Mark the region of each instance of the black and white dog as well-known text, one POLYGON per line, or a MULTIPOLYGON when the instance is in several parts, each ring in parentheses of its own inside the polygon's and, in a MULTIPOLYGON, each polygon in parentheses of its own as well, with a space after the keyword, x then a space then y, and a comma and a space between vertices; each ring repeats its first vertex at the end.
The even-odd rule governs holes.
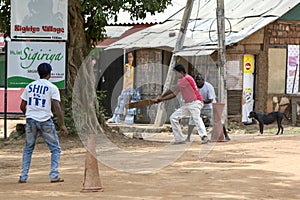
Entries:
POLYGON ((268 125, 276 121, 278 126, 278 130, 276 135, 278 135, 281 129, 281 134, 283 134, 283 130, 282 121, 284 117, 288 120, 290 120, 286 115, 285 113, 279 112, 273 112, 266 114, 261 113, 253 111, 251 111, 248 117, 250 118, 254 118, 255 119, 259 122, 260 134, 263 134, 264 124, 268 125))

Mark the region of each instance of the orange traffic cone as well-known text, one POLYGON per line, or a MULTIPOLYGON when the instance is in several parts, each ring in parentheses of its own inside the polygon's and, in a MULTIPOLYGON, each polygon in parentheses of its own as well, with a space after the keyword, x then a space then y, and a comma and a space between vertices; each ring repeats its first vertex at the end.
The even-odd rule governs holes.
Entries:
POLYGON ((103 187, 102 189, 99 173, 98 164, 96 157, 96 152, 94 138, 94 134, 89 134, 88 139, 87 150, 85 162, 85 167, 84 176, 83 187, 81 190, 81 192, 94 192, 103 191, 103 187))
POLYGON ((225 104, 223 103, 213 103, 213 128, 211 134, 211 141, 217 142, 228 141, 226 140, 225 139, 224 133, 223 131, 223 127, 221 119, 222 119, 222 114, 225 104))

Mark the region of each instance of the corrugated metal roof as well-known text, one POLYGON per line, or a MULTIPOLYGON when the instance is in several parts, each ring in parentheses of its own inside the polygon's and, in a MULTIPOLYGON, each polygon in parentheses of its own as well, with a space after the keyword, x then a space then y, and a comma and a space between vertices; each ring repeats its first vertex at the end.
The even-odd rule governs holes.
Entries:
POLYGON ((119 37, 128 30, 132 28, 132 26, 107 26, 106 28, 105 26, 106 34, 107 35, 112 38, 117 38, 119 37))
POLYGON ((106 27, 106 33, 108 37, 103 41, 99 41, 97 45, 99 47, 104 48, 117 41, 122 38, 128 37, 127 36, 144 29, 149 27, 153 25, 149 24, 136 24, 138 25, 130 26, 110 26, 106 27))
MULTIPOLYGON (((300 0, 225 0, 226 34, 226 45, 230 45, 238 42, 265 26, 274 21, 286 13, 298 4, 300 3, 300 0)), ((208 49, 217 48, 216 0, 195 0, 184 44, 185 55, 189 54, 192 55, 200 49, 208 49)), ((111 45, 107 48, 124 48, 128 49, 133 48, 167 48, 174 49, 184 10, 182 10, 171 17, 164 23, 155 25, 124 38, 111 45)))
POLYGON ((184 9, 185 5, 186 4, 184 0, 172 0, 172 4, 167 6, 167 8, 163 11, 165 12, 154 14, 156 15, 151 15, 151 13, 147 13, 146 18, 144 19, 131 19, 130 15, 129 13, 122 10, 119 12, 118 17, 116 22, 112 19, 108 20, 108 25, 125 25, 144 24, 152 24, 163 23, 173 15, 183 9, 184 9))

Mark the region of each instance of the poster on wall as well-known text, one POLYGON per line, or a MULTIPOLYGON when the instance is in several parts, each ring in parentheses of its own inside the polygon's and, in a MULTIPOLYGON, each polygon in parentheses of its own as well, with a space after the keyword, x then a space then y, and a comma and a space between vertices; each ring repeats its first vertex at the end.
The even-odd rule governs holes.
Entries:
POLYGON ((244 55, 243 68, 244 68, 243 73, 244 71, 243 80, 243 84, 242 103, 242 122, 246 124, 250 124, 252 123, 252 119, 250 118, 248 118, 250 112, 253 111, 254 99, 253 100, 254 84, 254 68, 255 66, 254 55, 244 55))
POLYGON ((37 68, 39 64, 45 62, 51 64, 52 68, 51 77, 49 80, 61 89, 65 88, 65 84, 66 48, 66 42, 20 42, 12 41, 7 43, 7 80, 8 88, 24 88, 31 82, 40 78, 37 72, 37 68))
POLYGON ((12 39, 35 39, 39 40, 43 39, 48 40, 67 40, 67 32, 68 22, 67 18, 68 14, 68 0, 11 0, 11 35, 12 39))
POLYGON ((299 91, 299 49, 300 46, 298 45, 288 45, 288 49, 287 66, 287 73, 286 92, 287 94, 291 94, 298 93, 299 91))
POLYGON ((124 70, 123 81, 123 89, 124 91, 129 89, 133 89, 134 85, 134 68, 133 64, 134 58, 134 54, 133 52, 129 52, 125 55, 127 55, 127 58, 125 58, 124 70))
POLYGON ((1 47, 0 51, 2 51, 2 49, 5 45, 4 33, 0 33, 0 49, 1 47))

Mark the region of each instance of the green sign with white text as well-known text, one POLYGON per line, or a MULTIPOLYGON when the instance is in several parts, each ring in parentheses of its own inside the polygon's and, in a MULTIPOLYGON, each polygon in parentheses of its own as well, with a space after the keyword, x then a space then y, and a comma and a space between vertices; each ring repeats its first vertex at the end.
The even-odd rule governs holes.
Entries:
POLYGON ((65 88, 65 84, 66 50, 66 46, 65 42, 8 42, 7 51, 7 58, 8 60, 7 64, 8 84, 8 88, 24 88, 28 84, 33 81, 39 79, 39 76, 37 72, 37 68, 39 64, 44 62, 49 63, 52 67, 51 78, 48 80, 56 85, 61 89, 65 88))

